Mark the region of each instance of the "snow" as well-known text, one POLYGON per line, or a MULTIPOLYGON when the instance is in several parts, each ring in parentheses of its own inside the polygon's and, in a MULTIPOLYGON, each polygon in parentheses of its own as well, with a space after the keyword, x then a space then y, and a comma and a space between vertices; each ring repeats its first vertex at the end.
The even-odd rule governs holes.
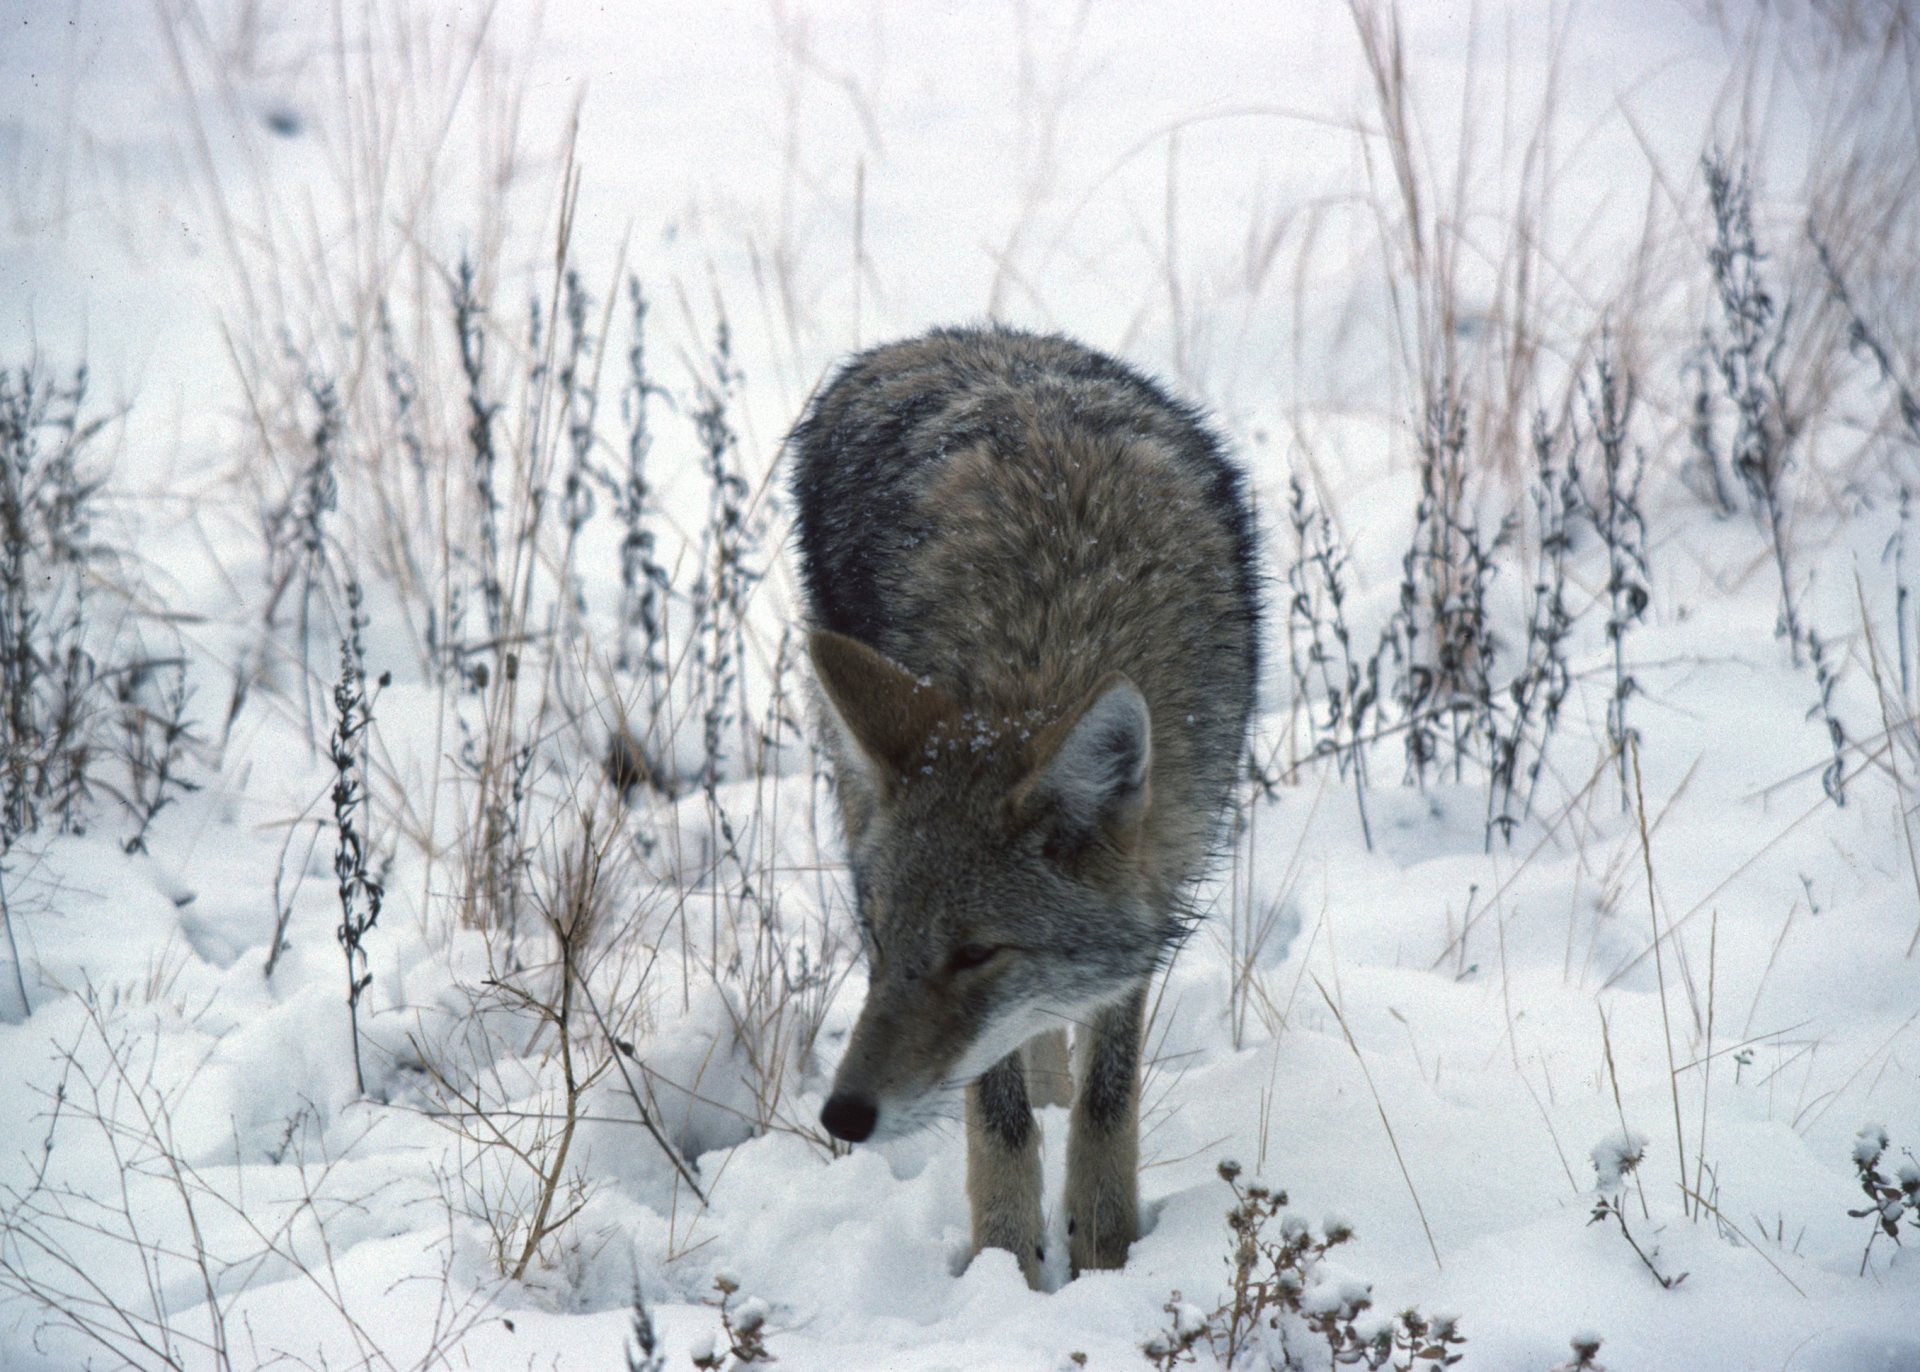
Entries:
MULTIPOLYGON (((379 368, 345 283, 387 282, 403 339, 426 339, 462 252, 481 261, 505 338, 524 327, 519 301, 549 290, 563 167, 579 170, 571 255, 603 307, 624 263, 649 289, 658 514, 671 542, 707 517, 691 411, 722 301, 740 374, 734 416, 759 519, 758 483, 816 379, 852 347, 988 314, 1113 349, 1205 403, 1249 466, 1273 576, 1259 751, 1288 761, 1284 493, 1301 470, 1350 559, 1354 640, 1371 644, 1395 608, 1416 490, 1403 241, 1373 93, 1347 9, 716 4, 685 11, 501 0, 480 42, 471 6, 0 1, 0 366, 88 364, 114 464, 102 529, 139 553, 150 620, 180 638, 205 736, 195 781, 132 856, 109 800, 86 835, 32 835, 4 858, 7 907, 31 1014, 13 1005, 13 952, 0 953, 0 1369, 121 1365, 73 1327, 111 1302, 185 1366, 619 1366, 639 1288, 672 1368, 726 1355, 718 1300, 789 1368, 1140 1368, 1149 1339, 1197 1331, 1229 1292, 1226 1156, 1292 1201, 1269 1236, 1352 1231, 1304 1302, 1456 1313, 1468 1369, 1546 1369, 1595 1344, 1611 1368, 1920 1369, 1920 1262, 1869 1237, 1854 1169, 1886 1153, 1911 1192, 1920 1133, 1910 721, 1884 723, 1873 671, 1895 674, 1897 500, 1916 453, 1876 426, 1886 398, 1841 337, 1799 394, 1824 397, 1791 481, 1805 614, 1831 646, 1856 775, 1834 806, 1814 680, 1773 633, 1780 595, 1760 522, 1716 516, 1682 481, 1688 400, 1677 372, 1646 377, 1651 612, 1626 634, 1647 832, 1607 753, 1612 651, 1590 609, 1533 817, 1489 846, 1483 777, 1400 785, 1397 741, 1373 752, 1368 846, 1346 775, 1312 763, 1250 806, 1238 844, 1197 897, 1207 916, 1156 996, 1143 1101, 1143 1229, 1124 1270, 1068 1277, 1059 1215, 1043 1293, 1000 1251, 969 1261, 962 1131, 951 1125, 846 1153, 808 1135, 865 989, 831 801, 789 730, 762 776, 730 772, 705 794, 593 812, 648 839, 625 856, 586 980, 626 1044, 583 1095, 563 1204, 580 1210, 517 1278, 504 1275, 532 1186, 487 1130, 509 1119, 518 1143, 562 1106, 552 1039, 509 996, 551 953, 474 929, 458 910, 470 809, 460 711, 420 666, 424 616, 390 568, 440 539, 430 523, 384 531, 383 485, 343 482, 339 515, 367 583, 375 745, 374 836, 392 862, 361 1018, 369 1083, 360 1097, 349 1050, 323 716, 337 658, 331 626, 312 635, 310 686, 284 635, 226 725, 237 669, 262 651, 260 493, 299 455, 311 414, 241 378, 283 375, 289 339, 320 369, 379 368), (732 852, 778 881, 759 893, 829 976, 808 981, 720 922, 713 870, 732 852), (1597 1184, 1659 1269, 1688 1279, 1662 1290, 1613 1223, 1589 1224, 1597 1184)), ((1519 207, 1538 204, 1542 405, 1566 390, 1597 312, 1612 304, 1623 354, 1665 367, 1696 338, 1708 299, 1698 154, 1714 143, 1757 159, 1760 230, 1782 272, 1837 138, 1874 124, 1834 92, 1862 53, 1819 58, 1789 15, 1730 36, 1686 7, 1635 1, 1581 9, 1407 0, 1399 8, 1427 174, 1446 187, 1467 155, 1453 336, 1473 367, 1504 310, 1519 207), (1543 163, 1524 155, 1551 104, 1543 163)), ((756 591, 745 690, 763 705, 796 587, 783 561, 756 591)), ((1492 611, 1503 644, 1524 635, 1532 550, 1495 579, 1492 611)), ((583 642, 598 721, 645 718, 644 701, 583 642)), ((584 594, 600 613, 617 595, 615 534, 583 533, 584 594)), ((1605 601, 1605 549, 1576 547, 1571 595, 1605 601)), ((1040 1113, 1050 1198, 1064 1170, 1067 1112, 1040 1113)), ((392 433, 357 437, 353 471, 402 466, 392 433)), ((701 722, 686 698, 672 761, 697 766, 701 722)), ((537 837, 546 858, 579 838, 558 818, 537 837)))
POLYGON ((1645 1157, 1648 1141, 1644 1134, 1627 1131, 1613 1134, 1596 1144, 1590 1152, 1596 1178, 1596 1189, 1603 1193, 1618 1191, 1624 1179, 1645 1157))

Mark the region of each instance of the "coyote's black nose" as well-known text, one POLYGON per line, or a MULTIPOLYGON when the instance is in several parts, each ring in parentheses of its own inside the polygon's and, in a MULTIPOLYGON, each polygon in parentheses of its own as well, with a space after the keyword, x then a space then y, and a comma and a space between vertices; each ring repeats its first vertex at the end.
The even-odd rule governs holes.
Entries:
POLYGON ((870 1102, 852 1097, 836 1094, 828 1099, 821 1113, 821 1122, 831 1134, 845 1141, 857 1143, 866 1140, 873 1131, 877 1117, 876 1107, 870 1102))

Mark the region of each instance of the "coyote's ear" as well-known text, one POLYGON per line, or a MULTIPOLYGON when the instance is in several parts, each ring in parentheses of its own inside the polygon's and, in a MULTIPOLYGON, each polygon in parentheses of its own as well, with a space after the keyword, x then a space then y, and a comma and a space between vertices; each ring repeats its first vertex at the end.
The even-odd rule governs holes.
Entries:
POLYGON ((896 784, 937 723, 956 712, 951 700, 934 685, 921 681, 903 667, 855 639, 828 631, 813 631, 808 639, 809 652, 829 713, 840 732, 883 788, 896 784))
POLYGON ((1015 791, 1015 806, 1030 814, 1046 814, 1068 846, 1076 846, 1102 833, 1124 844, 1135 832, 1148 810, 1151 751, 1150 712, 1145 698, 1127 678, 1115 672, 1101 681, 1075 708, 1036 738, 1031 772, 1015 791))

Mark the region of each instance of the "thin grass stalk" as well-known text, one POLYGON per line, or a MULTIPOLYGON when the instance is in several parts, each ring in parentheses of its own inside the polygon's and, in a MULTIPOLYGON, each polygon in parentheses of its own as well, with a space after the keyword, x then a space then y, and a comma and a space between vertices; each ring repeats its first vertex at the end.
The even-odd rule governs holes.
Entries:
POLYGON ((1406 1185, 1413 1202, 1437 1270, 1445 1270, 1434 1236, 1377 1089, 1372 1081, 1370 1072, 1339 1006, 1315 976, 1315 984, 1342 1029, 1344 1038, 1359 1064, 1406 1185))
MULTIPOLYGON (((1900 770, 1899 756, 1901 749, 1887 703, 1888 697, 1861 580, 1855 573, 1856 594, 1868 649, 1869 662, 1886 739, 1888 762, 1895 788, 1895 812, 1899 819, 1918 905, 1920 905, 1920 852, 1917 848, 1906 798, 1908 794, 1907 784, 1900 770)), ((1915 932, 1903 955, 1910 960, 1920 944, 1920 924, 1916 924, 1915 932)), ((1906 723, 1910 730, 1913 724, 1910 718, 1906 723)))
POLYGON ((1661 939, 1655 886, 1637 740, 1630 743, 1634 789, 1644 870, 1647 886, 1663 1032, 1669 1066, 1669 1082, 1672 1100, 1680 1183, 1684 1193, 1686 1183, 1685 1152, 1678 1087, 1678 1070, 1674 1052, 1663 959, 1660 949, 1661 939))
POLYGON ((1697 1197, 1705 1192, 1705 1157, 1708 1123, 1715 1024, 1715 991, 1717 976, 1717 934, 1718 914, 1717 907, 1711 915, 1709 943, 1709 973, 1707 999, 1707 1016, 1699 1129, 1696 1138, 1696 1167, 1693 1194, 1696 1198, 1696 1220, 1699 1214, 1697 1197))

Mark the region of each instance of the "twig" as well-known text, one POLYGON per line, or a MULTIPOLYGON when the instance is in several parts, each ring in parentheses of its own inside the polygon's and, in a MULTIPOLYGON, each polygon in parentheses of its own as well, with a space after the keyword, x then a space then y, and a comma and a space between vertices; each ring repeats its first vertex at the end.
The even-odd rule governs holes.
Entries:
POLYGON ((590 988, 583 983, 580 988, 590 1012, 610 1044, 612 1060, 618 1069, 637 1110, 640 1122, 697 1198, 705 1205, 708 1198, 675 1148, 660 1131, 645 1103, 624 1061, 626 1050, 605 1019, 590 988))
POLYGON ((1341 1010, 1316 976, 1314 982, 1339 1024, 1349 1046, 1360 1066, 1406 1185, 1414 1204, 1437 1269, 1444 1269, 1434 1236, 1377 1089, 1372 1081, 1369 1070, 1341 1010))
MULTIPOLYGON (((1662 1274, 1650 1255, 1640 1246, 1632 1234, 1616 1197, 1601 1197, 1588 1224, 1610 1217, 1615 1220, 1621 1233, 1639 1258, 1663 1289, 1671 1290, 1679 1286, 1689 1274, 1684 1272, 1672 1278, 1662 1274)), ((1684 1194, 1686 1190, 1683 1181, 1681 1188, 1684 1194)))
POLYGON ((1703 1208, 1729 1229, 1744 1243, 1761 1257, 1797 1294, 1806 1300, 1807 1294, 1760 1246, 1756 1244, 1712 1202, 1697 1192, 1687 1192, 1683 1185, 1682 1190, 1699 1206, 1703 1208))

